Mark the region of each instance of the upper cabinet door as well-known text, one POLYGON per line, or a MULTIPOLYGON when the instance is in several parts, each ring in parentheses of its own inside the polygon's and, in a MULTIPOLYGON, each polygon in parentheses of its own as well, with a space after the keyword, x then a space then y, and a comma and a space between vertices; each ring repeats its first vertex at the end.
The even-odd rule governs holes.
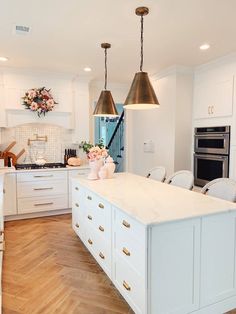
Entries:
POLYGON ((233 76, 220 80, 214 81, 215 82, 205 80, 201 82, 195 86, 194 95, 194 118, 197 119, 217 117, 223 117, 232 116, 233 112, 233 88, 234 80, 233 76))

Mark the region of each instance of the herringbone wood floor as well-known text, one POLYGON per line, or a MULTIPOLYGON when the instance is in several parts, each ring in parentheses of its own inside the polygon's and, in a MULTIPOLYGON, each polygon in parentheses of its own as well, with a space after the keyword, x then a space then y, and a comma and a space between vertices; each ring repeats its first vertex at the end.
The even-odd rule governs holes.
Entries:
POLYGON ((57 313, 64 314, 94 314, 133 313, 127 304, 114 287, 111 282, 98 265, 79 239, 74 233, 71 227, 71 215, 61 215, 52 217, 24 220, 5 223, 5 228, 6 250, 4 254, 3 273, 3 314, 34 314, 38 313, 49 314, 57 313))

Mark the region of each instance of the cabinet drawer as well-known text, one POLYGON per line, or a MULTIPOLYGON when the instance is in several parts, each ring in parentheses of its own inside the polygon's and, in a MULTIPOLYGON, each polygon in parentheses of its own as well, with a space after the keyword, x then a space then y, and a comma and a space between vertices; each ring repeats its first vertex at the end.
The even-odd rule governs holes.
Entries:
POLYGON ((63 180, 67 181, 67 171, 31 171, 33 172, 21 173, 17 173, 17 182, 23 182, 34 181, 38 182, 44 180, 42 181, 49 180, 63 180))
POLYGON ((117 240, 121 239, 125 239, 129 238, 130 241, 137 242, 140 246, 144 248, 146 244, 146 231, 145 226, 140 223, 134 219, 124 213, 118 209, 116 209, 115 212, 115 228, 116 238, 117 240))
POLYGON ((111 276, 111 242, 107 241, 105 241, 100 237, 96 235, 94 251, 95 253, 95 257, 98 262, 103 269, 107 274, 110 278, 111 276))
POLYGON ((72 209, 72 226, 76 234, 79 236, 82 241, 84 241, 85 237, 85 233, 86 229, 85 227, 84 218, 79 214, 72 209))
POLYGON ((65 181, 61 181, 57 180, 59 181, 50 181, 30 182, 19 182, 17 185, 17 194, 18 198, 25 197, 31 197, 40 196, 66 194, 67 192, 67 182, 65 181))
POLYGON ((116 285, 120 292, 130 305, 134 309, 135 313, 140 313, 138 314, 146 313, 145 308, 145 297, 146 283, 143 278, 141 278, 137 272, 124 261, 122 256, 118 254, 115 254, 115 281, 116 285))
POLYGON ((116 252, 123 256, 124 260, 132 266, 139 274, 143 279, 145 276, 146 254, 146 246, 142 247, 138 242, 133 240, 132 238, 124 237, 123 234, 119 233, 119 235, 115 234, 115 244, 116 252))
MULTIPOLYGON (((79 188, 78 184, 72 182, 72 178, 78 177, 81 176, 85 176, 89 170, 90 169, 79 169, 75 170, 69 170, 68 172, 69 194, 69 208, 73 207, 72 206, 72 196, 74 192, 74 190, 77 191, 79 188), (74 189, 76 188, 77 186, 77 190, 74 189)), ((80 189, 81 191, 81 188, 80 189)))
POLYGON ((46 211, 62 209, 64 209, 68 207, 68 196, 69 195, 65 194, 63 195, 59 195, 47 197, 43 196, 42 195, 39 199, 38 197, 22 198, 18 199, 18 214, 28 213, 46 211))

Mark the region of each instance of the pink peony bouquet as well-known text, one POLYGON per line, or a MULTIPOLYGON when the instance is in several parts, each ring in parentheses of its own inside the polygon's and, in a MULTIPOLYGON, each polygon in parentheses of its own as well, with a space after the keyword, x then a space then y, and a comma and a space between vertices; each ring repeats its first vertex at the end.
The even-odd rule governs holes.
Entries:
POLYGON ((108 155, 108 151, 104 148, 105 147, 101 148, 98 146, 94 146, 90 148, 88 154, 87 152, 87 156, 90 162, 91 161, 100 160, 102 158, 106 158, 108 155))
POLYGON ((23 104, 21 105, 24 105, 26 109, 33 111, 35 111, 39 117, 43 114, 45 117, 46 112, 52 111, 54 107, 57 103, 53 98, 50 92, 50 89, 48 90, 44 87, 36 89, 36 88, 28 90, 22 98, 23 100, 23 104))
POLYGON ((87 158, 91 161, 99 160, 103 158, 104 160, 108 155, 108 151, 105 147, 102 139, 98 141, 100 142, 99 143, 94 145, 89 142, 83 141, 81 143, 79 147, 83 149, 83 151, 87 154, 87 158))

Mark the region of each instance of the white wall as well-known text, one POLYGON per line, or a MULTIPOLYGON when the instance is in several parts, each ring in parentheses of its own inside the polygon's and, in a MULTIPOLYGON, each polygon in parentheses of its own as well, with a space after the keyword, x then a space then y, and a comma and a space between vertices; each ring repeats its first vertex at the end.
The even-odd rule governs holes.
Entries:
POLYGON ((175 171, 183 169, 190 169, 191 165, 191 125, 192 103, 192 73, 189 71, 179 71, 173 68, 173 71, 168 71, 166 76, 153 81, 153 86, 160 103, 160 107, 158 109, 142 111, 133 111, 128 113, 132 118, 132 124, 127 131, 133 135, 129 135, 129 144, 128 171, 142 175, 146 175, 151 168, 160 165, 166 167, 168 176, 175 171), (144 152, 144 143, 150 140, 154 143, 155 150, 153 153, 149 152, 144 152))
POLYGON ((72 130, 72 142, 77 144, 83 140, 89 140, 89 90, 88 88, 89 82, 79 77, 75 77, 71 74, 59 73, 53 73, 19 69, 13 68, 0 68, 0 127, 13 127, 27 123, 54 124, 72 130), (44 86, 49 89, 50 89, 54 98, 58 103, 52 112, 47 113, 45 117, 38 118, 36 113, 24 109, 21 98, 28 89, 41 87, 44 86))

